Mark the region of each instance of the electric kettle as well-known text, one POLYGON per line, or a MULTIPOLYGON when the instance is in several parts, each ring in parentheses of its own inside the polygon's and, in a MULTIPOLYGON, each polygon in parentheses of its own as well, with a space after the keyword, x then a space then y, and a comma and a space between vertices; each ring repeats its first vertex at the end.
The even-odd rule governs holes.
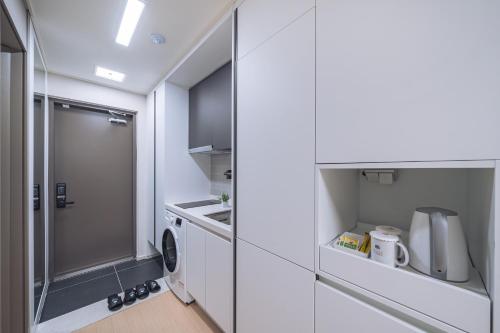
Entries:
POLYGON ((409 248, 410 266, 420 272, 442 280, 457 282, 466 282, 469 278, 469 259, 466 241, 460 220, 456 212, 446 209, 435 207, 420 207, 414 212, 409 233, 409 248))

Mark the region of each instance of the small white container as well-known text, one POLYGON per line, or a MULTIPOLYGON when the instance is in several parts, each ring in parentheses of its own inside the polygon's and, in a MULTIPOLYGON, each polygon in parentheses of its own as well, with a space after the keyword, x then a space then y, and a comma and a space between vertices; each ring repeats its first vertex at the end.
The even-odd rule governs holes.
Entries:
POLYGON ((371 240, 371 259, 389 266, 394 267, 403 267, 408 265, 409 261, 409 254, 407 248, 401 242, 399 236, 384 233, 383 231, 376 230, 370 232, 371 240), (399 248, 403 252, 403 256, 399 259, 398 252, 399 248))

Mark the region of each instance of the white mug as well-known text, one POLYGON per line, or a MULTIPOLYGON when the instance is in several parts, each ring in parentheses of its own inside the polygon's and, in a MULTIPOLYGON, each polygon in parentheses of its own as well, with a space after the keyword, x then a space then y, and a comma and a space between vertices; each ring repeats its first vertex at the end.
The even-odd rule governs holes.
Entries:
MULTIPOLYGON (((398 236, 400 241, 401 241, 402 230, 398 228, 390 226, 383 225, 379 225, 378 227, 377 225, 375 230, 383 232, 385 234, 393 235, 398 236)), ((402 250, 398 246, 397 258, 399 259, 403 258, 404 254, 402 250)))
POLYGON ((400 238, 395 235, 388 235, 383 232, 375 230, 370 232, 371 240, 371 259, 389 266, 394 267, 403 267, 409 264, 409 254, 407 249, 401 242, 400 238), (404 255, 398 258, 398 249, 401 249, 404 255))

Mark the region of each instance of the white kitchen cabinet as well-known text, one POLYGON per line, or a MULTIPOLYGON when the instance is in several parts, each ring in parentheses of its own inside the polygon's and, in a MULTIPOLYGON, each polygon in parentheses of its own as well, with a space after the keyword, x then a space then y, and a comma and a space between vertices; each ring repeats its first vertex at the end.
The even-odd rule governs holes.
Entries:
MULTIPOLYGON (((495 311, 491 312, 491 305, 495 310, 496 271, 498 256, 495 252, 495 233, 498 202, 497 198, 498 168, 496 161, 441 161, 435 162, 324 164, 317 166, 316 225, 318 247, 316 273, 325 280, 343 281, 362 290, 367 294, 380 296, 388 303, 397 304, 400 312, 404 311, 414 318, 420 316, 420 320, 437 327, 430 319, 466 332, 490 332, 492 319, 495 323, 495 311), (353 255, 332 247, 334 240, 344 232, 349 231, 361 235, 374 229, 381 224, 394 226, 405 231, 410 230, 415 207, 430 206, 443 207, 458 212, 467 242, 471 263, 468 282, 453 283, 428 276, 408 267, 395 269, 368 259, 353 255), (362 170, 396 169, 398 177, 392 185, 371 182, 362 174, 362 170), (421 295, 433 295, 431 299, 421 295)), ((403 241, 407 243, 407 237, 403 235, 403 241)), ((453 330, 443 329, 446 333, 453 330)))
MULTIPOLYGON (((315 57, 314 44, 315 16, 314 11, 310 11, 278 33, 238 62, 237 103, 237 144, 238 148, 237 171, 237 205, 238 237, 310 270, 314 269, 314 179, 315 157, 315 57)), ((255 21, 255 27, 260 23, 255 21)))
POLYGON ((245 0, 238 9, 238 59, 244 56, 284 27, 303 14, 314 6, 314 0, 245 0))
POLYGON ((229 241, 213 234, 197 226, 190 222, 187 222, 187 242, 186 253, 187 257, 186 278, 186 288, 191 295, 224 332, 232 332, 233 302, 233 282, 232 247, 229 241))
POLYGON ((207 231, 205 240, 206 250, 206 311, 217 324, 226 332, 232 332, 233 286, 232 251, 232 247, 230 242, 208 232, 207 231))
POLYGON ((417 332, 424 333, 425 331, 388 313, 343 292, 327 285, 321 282, 316 282, 315 309, 315 333, 345 332, 396 332, 400 333, 413 332, 417 332))
POLYGON ((494 159, 500 158, 500 111, 500 95, 497 90, 500 85, 500 21, 498 17, 500 6, 495 0, 443 0, 405 1, 391 0, 371 1, 317 0, 317 163, 494 159))
POLYGON ((187 258, 186 269, 186 285, 187 291, 191 294, 198 304, 204 308, 206 303, 206 287, 205 289, 206 273, 205 246, 205 231, 201 228, 191 223, 187 223, 187 231, 186 254, 187 258))
POLYGON ((236 306, 237 316, 236 332, 240 333, 269 332, 297 332, 303 333, 314 332, 314 285, 315 277, 314 273, 257 247, 242 240, 237 240, 236 306))

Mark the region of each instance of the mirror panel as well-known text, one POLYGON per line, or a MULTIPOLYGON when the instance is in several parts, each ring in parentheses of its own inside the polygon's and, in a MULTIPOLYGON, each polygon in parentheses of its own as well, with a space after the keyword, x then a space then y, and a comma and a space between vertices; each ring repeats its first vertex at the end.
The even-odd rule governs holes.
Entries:
POLYGON ((34 211, 33 228, 34 287, 34 309, 35 319, 41 317, 37 313, 41 301, 43 297, 47 271, 46 266, 46 232, 47 220, 45 196, 46 192, 45 151, 45 131, 46 105, 46 71, 41 52, 35 39, 34 56, 34 75, 33 117, 33 207, 34 211))

